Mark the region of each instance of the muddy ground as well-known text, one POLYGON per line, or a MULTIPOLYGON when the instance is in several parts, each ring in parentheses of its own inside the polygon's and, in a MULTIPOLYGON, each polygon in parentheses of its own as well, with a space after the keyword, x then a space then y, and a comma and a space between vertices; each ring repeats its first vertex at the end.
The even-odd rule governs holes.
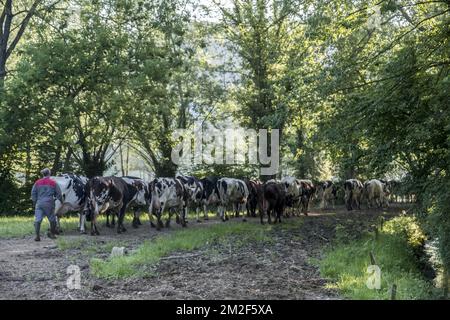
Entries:
MULTIPOLYGON (((124 234, 118 235, 115 231, 102 226, 100 236, 80 235, 74 230, 67 230, 62 237, 69 242, 74 241, 78 246, 61 250, 54 241, 49 239, 44 235, 41 242, 35 242, 31 236, 0 240, 0 299, 341 299, 337 292, 326 288, 326 284, 332 279, 322 279, 315 261, 320 258, 323 250, 334 238, 336 224, 344 225, 352 236, 366 232, 382 213, 386 218, 399 214, 403 208, 399 206, 392 206, 387 211, 375 210, 366 210, 350 212, 341 207, 331 211, 312 209, 309 216, 296 217, 283 220, 283 226, 274 228, 270 235, 275 240, 270 243, 250 243, 233 247, 233 239, 224 243, 220 243, 190 252, 179 252, 161 260, 154 268, 155 275, 147 278, 120 280, 109 280, 99 279, 90 274, 89 261, 92 257, 108 258, 112 244, 125 246, 128 251, 135 249, 143 242, 160 234, 146 223, 138 229, 132 229, 127 220, 128 231, 124 234), (66 285, 68 265, 78 265, 81 270, 81 290, 69 290, 66 285), (98 250, 91 247, 94 240, 98 250), (301 219, 303 223, 295 223, 295 219, 301 219)), ((223 223, 213 218, 207 222, 197 223, 192 217, 187 228, 207 228, 210 224, 223 223)), ((170 230, 161 232, 176 232, 181 228, 175 224, 170 230)), ((243 223, 241 219, 233 219, 225 223, 243 223)), ((259 223, 258 218, 252 218, 246 223, 259 223)))

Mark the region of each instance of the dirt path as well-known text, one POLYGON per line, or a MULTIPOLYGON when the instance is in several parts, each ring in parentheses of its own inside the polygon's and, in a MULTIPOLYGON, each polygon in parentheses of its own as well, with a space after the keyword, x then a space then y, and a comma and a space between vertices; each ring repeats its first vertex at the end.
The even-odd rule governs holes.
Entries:
MULTIPOLYGON (((31 237, 0 240, 0 299, 262 299, 339 299, 337 293, 324 287, 328 280, 320 277, 319 270, 312 260, 319 259, 322 250, 334 236, 335 227, 338 223, 350 226, 354 233, 362 232, 377 219, 382 212, 377 210, 354 212, 348 212, 343 208, 327 212, 314 209, 308 217, 290 218, 284 220, 283 227, 275 228, 271 233, 274 241, 267 243, 248 243, 233 249, 230 244, 218 244, 187 253, 174 254, 171 258, 161 260, 156 267, 154 277, 113 281, 94 278, 89 272, 89 260, 93 257, 105 258, 109 255, 111 246, 116 245, 125 246, 129 251, 136 248, 144 241, 161 234, 145 225, 136 230, 129 227, 125 234, 117 235, 115 231, 102 227, 102 236, 79 235, 74 231, 67 231, 62 237, 74 246, 63 250, 59 249, 55 242, 43 236, 41 242, 34 242, 31 237), (78 265, 81 270, 81 290, 70 290, 66 287, 67 269, 68 265, 78 265), (302 219, 303 223, 294 228, 284 228, 292 223, 293 219, 302 219)), ((195 223, 193 218, 188 227, 202 229, 220 221, 213 219, 204 223, 195 223)), ((398 214, 402 208, 392 207, 385 215, 390 216, 398 214)), ((179 228, 176 224, 171 230, 162 232, 176 232, 179 228)), ((249 219, 249 223, 258 223, 258 219, 249 219)), ((237 219, 226 223, 243 223, 237 219)))

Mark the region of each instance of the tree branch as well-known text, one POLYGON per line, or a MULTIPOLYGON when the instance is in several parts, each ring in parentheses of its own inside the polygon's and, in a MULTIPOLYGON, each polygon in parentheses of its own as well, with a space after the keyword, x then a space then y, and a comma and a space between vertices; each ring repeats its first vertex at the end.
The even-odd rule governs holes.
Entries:
MULTIPOLYGON (((25 17, 21 23, 20 29, 19 30, 8 48, 6 52, 6 59, 8 59, 14 49, 21 38, 30 20, 35 13, 36 10, 38 6, 43 0, 36 0, 32 5, 30 9, 25 17)), ((11 18, 12 20, 12 15, 11 18)))

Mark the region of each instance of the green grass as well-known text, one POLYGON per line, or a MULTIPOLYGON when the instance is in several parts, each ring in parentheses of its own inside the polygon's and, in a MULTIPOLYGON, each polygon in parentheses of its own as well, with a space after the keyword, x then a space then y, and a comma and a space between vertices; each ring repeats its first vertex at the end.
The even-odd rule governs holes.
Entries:
MULTIPOLYGON (((34 234, 34 215, 27 216, 0 216, 0 239, 5 238, 14 238, 28 236, 34 234)), ((70 216, 68 217, 63 217, 60 221, 61 227, 64 231, 71 230, 77 230, 79 220, 78 216, 70 216)), ((44 218, 41 227, 41 233, 49 227, 47 218, 44 218)), ((141 220, 143 224, 148 224, 148 215, 145 213, 141 213, 141 220)), ((190 211, 188 217, 190 221, 196 221, 196 214, 194 211, 190 211)), ((106 215, 102 215, 98 219, 99 223, 105 223, 106 219, 106 215)), ((126 219, 126 223, 131 223, 132 214, 128 212, 126 219)), ((217 217, 215 212, 208 212, 208 217, 211 218, 217 217)), ((199 218, 203 220, 203 213, 202 211, 199 218)), ((166 213, 163 217, 164 219, 168 217, 166 213)))
POLYGON ((239 235, 239 239, 233 239, 233 245, 237 246, 260 241, 268 242, 272 241, 269 233, 273 226, 269 225, 262 226, 258 224, 248 223, 227 223, 223 224, 217 224, 203 228, 195 228, 182 230, 158 237, 151 241, 147 241, 132 254, 127 256, 115 257, 111 259, 103 260, 95 258, 91 260, 91 271, 95 276, 103 278, 111 278, 142 277, 151 275, 150 267, 154 266, 161 258, 174 252, 185 251, 190 251, 210 244, 217 241, 225 241, 229 237, 235 235, 239 235))
POLYGON ((410 217, 397 217, 385 223, 379 235, 378 240, 373 236, 366 236, 358 240, 353 240, 348 243, 341 242, 326 250, 324 259, 319 262, 320 269, 322 276, 333 279, 334 283, 329 287, 336 288, 346 297, 352 299, 390 299, 390 287, 395 283, 397 287, 397 299, 427 299, 433 297, 433 286, 423 278, 414 251, 418 249, 424 236, 414 219, 410 217), (368 289, 366 282, 369 276, 366 268, 371 264, 369 252, 373 252, 377 264, 381 270, 381 289, 368 289))
MULTIPOLYGON (((34 216, 2 216, 0 219, 0 238, 4 238, 21 237, 30 235, 34 234, 34 216)), ((61 219, 60 223, 63 230, 76 230, 79 221, 78 217, 66 217, 61 219)), ((41 225, 41 233, 48 228, 49 224, 47 218, 45 218, 41 225)))
POLYGON ((62 250, 81 249, 89 245, 89 240, 84 237, 82 238, 69 239, 69 238, 62 236, 61 236, 57 238, 56 243, 59 249, 62 250))

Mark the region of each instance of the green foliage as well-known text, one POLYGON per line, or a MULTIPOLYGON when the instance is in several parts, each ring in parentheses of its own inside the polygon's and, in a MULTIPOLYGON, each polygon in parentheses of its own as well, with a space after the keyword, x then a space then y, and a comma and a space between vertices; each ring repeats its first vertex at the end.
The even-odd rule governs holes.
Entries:
POLYGON ((344 242, 340 240, 326 251, 324 259, 319 262, 321 274, 335 281, 331 287, 337 288, 347 297, 353 299, 390 299, 389 291, 394 282, 397 286, 397 299, 429 299, 436 296, 430 283, 426 281, 422 275, 419 262, 415 253, 415 248, 423 239, 423 234, 414 218, 410 217, 398 217, 388 221, 380 232, 378 240, 374 239, 373 235, 354 240, 344 242), (368 289, 366 282, 369 276, 366 270, 371 263, 369 253, 374 253, 377 265, 381 268, 381 289, 368 289))
POLYGON ((398 217, 390 220, 383 225, 382 232, 400 237, 402 237, 404 241, 406 241, 411 248, 417 248, 423 245, 426 237, 419 225, 417 219, 411 216, 405 216, 398 217))

